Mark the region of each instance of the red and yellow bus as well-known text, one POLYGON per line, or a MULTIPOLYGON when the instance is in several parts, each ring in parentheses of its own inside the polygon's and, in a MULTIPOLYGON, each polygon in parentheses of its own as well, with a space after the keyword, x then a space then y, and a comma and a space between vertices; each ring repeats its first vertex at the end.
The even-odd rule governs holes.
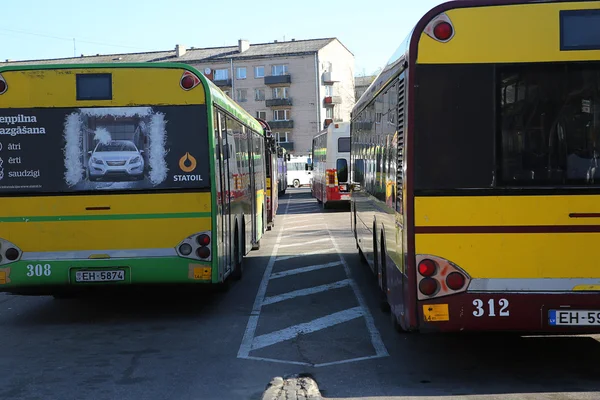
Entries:
POLYGON ((165 284, 188 285, 225 282, 230 277, 241 279, 243 256, 252 248, 258 248, 264 229, 265 157, 264 134, 261 125, 194 68, 183 64, 20 65, 16 64, 0 68, 0 210, 0 291, 30 294, 63 294, 66 290, 108 285, 134 285, 165 284))
POLYGON ((313 138, 311 154, 313 163, 307 167, 313 171, 312 177, 311 188, 312 196, 326 208, 332 204, 343 202, 347 204, 350 199, 349 170, 350 150, 350 124, 346 122, 331 123, 327 128, 320 132, 313 138))
POLYGON ((355 182, 352 203, 352 226, 361 253, 375 273, 384 296, 382 306, 391 306, 392 321, 400 329, 412 331, 514 331, 548 333, 600 332, 600 265, 592 250, 600 237, 600 1, 555 1, 477 0, 448 2, 431 10, 421 19, 352 111, 352 175, 355 182))

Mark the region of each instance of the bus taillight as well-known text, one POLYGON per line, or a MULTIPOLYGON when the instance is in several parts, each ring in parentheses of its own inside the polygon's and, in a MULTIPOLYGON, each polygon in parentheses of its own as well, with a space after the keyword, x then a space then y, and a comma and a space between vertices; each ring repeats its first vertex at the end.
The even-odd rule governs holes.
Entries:
POLYGON ((430 277, 435 274, 437 268, 436 264, 433 260, 429 259, 424 259, 419 263, 418 267, 419 273, 425 277, 430 277))
POLYGON ((182 76, 180 80, 180 84, 181 88, 187 91, 192 89, 197 86, 200 82, 200 80, 196 75, 189 71, 185 71, 182 76))
POLYGON ((433 31, 434 35, 437 39, 441 41, 445 41, 449 39, 452 35, 453 31, 452 25, 449 23, 444 21, 439 23, 434 27, 433 31))
POLYGON ((197 236, 197 241, 200 246, 208 246, 210 243, 210 238, 208 235, 204 234, 197 236))
POLYGON ((430 21, 424 30, 424 33, 431 37, 433 39, 439 42, 445 43, 449 41, 453 38, 455 34, 455 30, 453 25, 449 17, 444 13, 442 13, 430 21))
POLYGON ((419 289, 421 293, 427 296, 431 296, 433 295, 438 291, 439 287, 438 281, 432 278, 425 278, 419 282, 419 289))
POLYGON ((197 249, 197 256, 200 258, 205 259, 209 257, 210 257, 210 250, 208 247, 204 246, 197 249))
POLYGON ((7 83, 6 82, 2 76, 1 74, 0 77, 0 95, 5 93, 7 91, 8 87, 7 83))
POLYGON ((418 274, 417 275, 417 284, 418 290, 417 295, 419 300, 423 300, 441 297, 458 293, 466 290, 470 281, 469 275, 455 264, 443 258, 431 255, 419 254, 416 257, 418 274))

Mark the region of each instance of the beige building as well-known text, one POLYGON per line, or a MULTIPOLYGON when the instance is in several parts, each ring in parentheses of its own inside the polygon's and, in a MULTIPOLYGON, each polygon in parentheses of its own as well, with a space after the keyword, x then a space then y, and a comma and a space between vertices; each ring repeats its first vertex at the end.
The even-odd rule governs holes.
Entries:
POLYGON ((313 136, 331 122, 349 120, 351 110, 355 102, 354 81, 354 55, 336 38, 296 40, 258 44, 253 44, 240 39, 237 46, 210 48, 186 48, 180 44, 170 51, 108 55, 85 56, 59 59, 0 63, 0 66, 20 64, 98 63, 103 62, 183 62, 196 67, 252 115, 267 120, 278 140, 286 148, 296 155, 309 155, 313 136))

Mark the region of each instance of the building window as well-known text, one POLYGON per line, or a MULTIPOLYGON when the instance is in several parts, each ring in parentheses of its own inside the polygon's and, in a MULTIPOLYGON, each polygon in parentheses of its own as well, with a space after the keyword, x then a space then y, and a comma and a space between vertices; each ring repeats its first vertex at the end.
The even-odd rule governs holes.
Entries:
POLYGON ((247 89, 236 89, 236 101, 239 102, 246 102, 247 100, 247 89))
POLYGON ((333 87, 332 85, 329 85, 325 86, 325 96, 330 97, 328 96, 333 96, 333 87))
POLYGON ((214 73, 214 80, 228 80, 229 78, 228 74, 230 70, 226 69, 216 69, 214 73))
POLYGON ((287 73, 287 65, 272 65, 272 68, 271 75, 274 76, 286 75, 287 73))
POLYGON ((237 73, 236 78, 239 79, 246 79, 246 67, 238 67, 237 69, 237 73))
POLYGON ((256 113, 256 117, 263 120, 266 120, 266 111, 257 111, 256 113))
POLYGON ((328 107, 327 109, 326 107, 326 119, 333 119, 333 109, 332 107, 328 107))
POLYGON ((285 121, 290 120, 291 114, 291 110, 285 109, 281 109, 279 110, 274 110, 274 120, 277 121, 285 121))
POLYGON ((287 99, 288 97, 288 87, 275 87, 277 88, 273 88, 273 98, 276 99, 287 99))
POLYGON ((264 101, 265 99, 265 90, 263 89, 255 89, 255 101, 264 101))
POLYGON ((263 78, 264 76, 264 66, 257 66, 254 68, 255 74, 255 78, 263 78))
POLYGON ((289 138, 289 132, 275 132, 274 135, 278 143, 287 143, 289 138))

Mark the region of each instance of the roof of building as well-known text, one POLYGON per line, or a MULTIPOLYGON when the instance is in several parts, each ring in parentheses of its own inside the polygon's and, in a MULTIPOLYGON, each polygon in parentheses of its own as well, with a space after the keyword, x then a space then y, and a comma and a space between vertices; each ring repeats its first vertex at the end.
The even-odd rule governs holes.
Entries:
POLYGON ((377 75, 372 75, 374 76, 361 76, 355 77, 355 87, 364 86, 368 86, 375 80, 376 76, 377 75))
POLYGON ((262 58, 278 56, 298 55, 315 53, 333 41, 340 41, 336 38, 320 38, 322 39, 299 40, 254 44, 250 44, 247 50, 240 52, 238 46, 232 46, 205 48, 193 48, 186 49, 185 53, 177 58, 177 50, 134 53, 85 56, 65 58, 0 62, 0 66, 15 65, 48 64, 70 64, 128 62, 208 62, 229 61, 229 59, 245 59, 262 58))

